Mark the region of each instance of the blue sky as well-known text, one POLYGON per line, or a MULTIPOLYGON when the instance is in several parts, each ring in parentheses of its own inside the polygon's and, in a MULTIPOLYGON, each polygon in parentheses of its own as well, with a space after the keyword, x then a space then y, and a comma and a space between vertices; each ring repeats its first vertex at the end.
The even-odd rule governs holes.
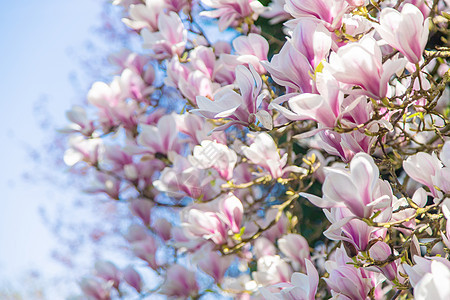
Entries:
POLYGON ((65 125, 64 112, 80 100, 80 93, 74 89, 69 78, 72 74, 82 74, 82 67, 78 58, 78 50, 81 54, 86 42, 95 38, 93 27, 100 24, 99 19, 102 0, 59 1, 51 0, 16 0, 2 2, 0 13, 0 89, 2 97, 0 101, 0 164, 2 171, 0 175, 1 204, 0 215, 0 284, 6 280, 11 281, 21 276, 26 270, 37 269, 44 275, 50 274, 60 271, 57 265, 50 260, 50 251, 56 244, 56 240, 42 223, 38 210, 39 206, 51 207, 74 196, 71 192, 53 188, 50 182, 43 180, 35 181, 33 175, 40 173, 29 154, 29 149, 40 149, 51 134, 53 128, 43 129, 38 125, 42 121, 42 115, 36 114, 36 107, 43 106, 52 120, 52 124, 65 125), (23 173, 31 174, 30 179, 24 179, 23 173))

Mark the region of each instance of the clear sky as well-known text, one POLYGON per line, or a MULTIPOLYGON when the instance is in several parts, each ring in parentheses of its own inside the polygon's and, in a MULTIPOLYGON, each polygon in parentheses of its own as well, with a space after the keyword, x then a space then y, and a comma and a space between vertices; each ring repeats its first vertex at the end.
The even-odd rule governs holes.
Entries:
POLYGON ((53 0, 16 0, 14 1, 1 1, 0 18, 0 89, 1 93, 0 106, 0 183, 1 196, 0 219, 0 285, 6 280, 10 281, 20 277, 26 270, 35 269, 44 275, 59 270, 50 258, 50 250, 56 245, 56 241, 42 222, 37 209, 41 206, 50 207, 72 196, 59 189, 53 189, 50 182, 43 180, 34 182, 33 175, 40 173, 30 154, 31 149, 39 149, 47 142, 53 128, 42 129, 38 124, 46 121, 36 112, 42 104, 52 118, 52 123, 62 125, 65 121, 64 113, 73 104, 78 102, 79 92, 75 91, 69 80, 71 74, 82 73, 80 62, 77 58, 77 51, 82 51, 85 43, 90 39, 94 39, 93 26, 98 25, 102 0, 57 1, 53 0), (24 178, 23 173, 31 174, 31 180, 24 178))

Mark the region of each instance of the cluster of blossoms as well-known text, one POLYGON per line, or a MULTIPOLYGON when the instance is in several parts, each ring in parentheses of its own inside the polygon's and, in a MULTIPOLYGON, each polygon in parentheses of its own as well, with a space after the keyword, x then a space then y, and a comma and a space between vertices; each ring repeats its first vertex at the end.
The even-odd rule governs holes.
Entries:
POLYGON ((131 255, 142 261, 137 266, 121 269, 109 261, 98 261, 94 275, 79 282, 85 298, 99 300, 154 296, 159 294, 172 299, 198 299, 207 296, 243 299, 385 299, 389 298, 450 299, 450 141, 449 46, 450 34, 450 1, 406 0, 375 1, 353 0, 274 0, 270 3, 253 0, 115 0, 113 4, 123 6, 123 23, 131 29, 130 34, 139 35, 143 49, 140 53, 125 50, 111 58, 118 72, 109 83, 95 82, 87 96, 89 108, 75 107, 66 114, 72 123, 65 131, 72 133, 64 160, 74 168, 88 168, 96 180, 88 190, 93 193, 103 193, 117 203, 127 203, 135 218, 125 235, 131 255), (145 267, 153 276, 144 276, 137 271, 145 267))

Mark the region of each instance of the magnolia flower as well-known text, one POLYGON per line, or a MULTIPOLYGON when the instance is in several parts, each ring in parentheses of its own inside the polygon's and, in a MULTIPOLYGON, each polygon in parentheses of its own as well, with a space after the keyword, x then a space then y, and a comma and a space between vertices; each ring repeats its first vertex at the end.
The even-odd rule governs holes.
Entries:
POLYGON ((371 148, 373 144, 376 140, 376 138, 367 135, 363 132, 357 131, 359 130, 348 133, 338 133, 332 130, 320 130, 318 133, 319 140, 318 145, 329 154, 338 156, 345 162, 350 162, 357 153, 361 152, 365 153, 369 153, 371 148))
POLYGON ((403 264, 404 269, 408 275, 411 284, 414 289, 414 293, 415 299, 419 299, 423 300, 428 299, 444 300, 450 298, 450 289, 448 285, 442 283, 450 282, 450 262, 446 259, 442 257, 431 257, 430 259, 414 256, 414 262, 417 263, 413 266, 403 264))
POLYGON ((242 202, 236 197, 231 193, 220 198, 219 204, 219 208, 220 216, 228 227, 232 232, 236 233, 240 232, 241 227, 244 213, 244 208, 242 202))
POLYGON ((277 251, 277 250, 274 245, 271 241, 264 237, 260 237, 255 241, 254 245, 253 252, 258 259, 264 256, 272 256, 276 255, 277 251))
POLYGON ((79 132, 86 136, 91 136, 95 129, 94 125, 92 120, 88 119, 85 109, 83 107, 75 105, 70 110, 66 112, 66 117, 73 123, 58 131, 65 133, 79 132))
POLYGON ((272 294, 267 288, 261 288, 260 290, 264 298, 268 300, 314 300, 316 294, 319 281, 319 276, 317 270, 309 259, 305 259, 304 263, 303 263, 306 267, 306 274, 296 272, 292 274, 290 283, 283 283, 272 286, 272 288, 281 288, 281 292, 272 294))
POLYGON ((414 289, 414 293, 415 299, 420 300, 432 299, 439 300, 444 300, 450 298, 450 286, 446 283, 450 282, 450 268, 443 263, 436 261, 431 261, 431 269, 429 273, 425 274, 422 278, 417 284, 414 289))
POLYGON ((182 225, 185 232, 195 237, 200 237, 206 240, 210 239, 213 242, 218 245, 226 243, 227 235, 227 227, 218 215, 219 214, 209 211, 205 211, 193 208, 189 208, 183 212, 182 217, 182 225))
POLYGON ((263 62, 264 66, 270 74, 274 81, 280 85, 287 87, 306 93, 311 93, 313 89, 312 86, 312 77, 309 75, 315 73, 307 58, 298 50, 294 47, 292 43, 287 42, 283 46, 279 53, 273 56, 270 63, 263 62))
POLYGON ((102 278, 108 282, 110 281, 113 283, 113 287, 117 289, 119 286, 121 279, 120 280, 121 275, 119 271, 116 266, 112 263, 108 261, 97 261, 95 264, 95 271, 97 276, 101 278, 102 278))
POLYGON ((203 3, 208 6, 215 9, 210 11, 203 11, 200 15, 206 16, 212 18, 219 18, 218 26, 221 31, 225 30, 230 26, 235 26, 238 21, 247 17, 251 17, 255 20, 257 19, 259 14, 265 10, 264 6, 257 0, 202 0, 203 3))
POLYGON ((175 55, 181 56, 185 48, 187 40, 187 32, 178 14, 174 12, 170 12, 169 15, 163 14, 160 15, 158 21, 158 32, 152 33, 147 30, 143 30, 141 34, 144 40, 144 47, 151 48, 154 52, 154 57, 157 59, 162 59, 171 57, 175 55))
POLYGON ((79 284, 81 289, 88 300, 107 300, 111 299, 110 294, 111 284, 99 279, 95 278, 83 278, 79 284))
POLYGON ((87 188, 84 191, 88 193, 106 193, 110 197, 117 200, 119 199, 121 184, 121 180, 116 177, 103 173, 96 173, 95 181, 87 188))
POLYGON ((165 4, 165 5, 170 11, 179 12, 180 10, 189 9, 191 5, 191 4, 189 0, 164 0, 165 4))
POLYGON ((362 218, 369 218, 373 213, 375 209, 384 209, 391 206, 393 197, 391 187, 383 181, 379 179, 379 172, 378 168, 375 164, 372 157, 365 153, 357 153, 351 161, 349 171, 335 168, 328 168, 328 172, 323 185, 323 199, 310 194, 302 193, 300 195, 304 196, 315 205, 323 208, 340 207, 345 206, 355 215, 362 218))
POLYGON ((272 24, 276 24, 289 19, 291 18, 290 14, 285 11, 284 7, 286 0, 272 0, 269 5, 269 9, 261 14, 262 17, 269 19, 269 23, 272 24))
POLYGON ((199 288, 195 277, 195 273, 178 264, 173 264, 167 269, 166 278, 163 284, 160 289, 159 293, 166 295, 171 298, 184 299, 190 298, 190 297, 194 298, 198 293, 199 288))
POLYGON ((145 4, 133 4, 129 6, 129 19, 125 18, 121 21, 131 28, 135 30, 140 30, 147 27, 150 31, 156 31, 158 28, 158 19, 160 14, 163 10, 164 6, 164 0, 146 0, 145 4))
MULTIPOLYGON (((378 261, 386 261, 392 253, 392 250, 390 246, 384 242, 378 241, 370 247, 369 252, 370 257, 378 261)), ((376 266, 382 273, 387 279, 391 281, 395 279, 397 275, 397 266, 398 262, 393 261, 386 264, 382 266, 376 266)))
POLYGON ((69 167, 73 166, 79 162, 83 161, 89 164, 95 165, 99 162, 100 156, 103 150, 102 139, 86 139, 81 136, 72 136, 69 140, 69 144, 70 148, 65 151, 64 156, 64 161, 69 167))
POLYGON ((148 235, 145 238, 145 239, 132 242, 131 244, 132 250, 135 256, 143 260, 148 263, 148 265, 153 269, 157 269, 158 265, 156 261, 156 252, 158 248, 158 243, 152 236, 148 235))
POLYGON ((428 187, 434 197, 439 197, 439 192, 434 186, 434 182, 438 179, 441 174, 442 164, 435 153, 431 154, 420 152, 416 154, 407 158, 403 163, 403 167, 405 171, 411 178, 420 183, 428 187))
POLYGON ((319 75, 321 83, 318 88, 321 95, 308 93, 298 94, 287 94, 276 99, 270 103, 269 108, 273 108, 281 112, 284 116, 290 120, 313 120, 326 127, 333 129, 341 115, 343 98, 343 94, 339 89, 339 84, 332 76, 319 75), (280 105, 287 100, 290 110, 280 105))
MULTIPOLYGON (((127 68, 122 71, 119 81, 119 84, 121 88, 123 96, 125 97, 134 99, 138 101, 143 101, 149 95, 154 91, 154 87, 150 84, 153 82, 148 83, 141 77, 142 76, 131 69, 127 68)), ((154 80, 151 78, 147 78, 147 80, 154 80)), ((149 69, 152 70, 152 68, 149 69)))
POLYGON ((341 247, 336 250, 335 255, 335 261, 327 261, 325 264, 326 271, 329 273, 329 277, 324 279, 328 286, 332 290, 332 295, 336 297, 335 299, 344 299, 355 300, 366 299, 370 291, 373 287, 372 279, 369 276, 368 272, 360 268, 358 269, 349 263, 353 261, 345 254, 345 250, 341 247))
POLYGON ((170 240, 171 236, 171 233, 172 225, 170 222, 163 218, 157 218, 153 223, 152 227, 157 235, 162 239, 165 241, 166 241, 170 240))
POLYGON ((240 36, 233 40, 233 47, 235 50, 235 55, 231 55, 223 54, 221 57, 224 59, 225 63, 230 64, 234 66, 241 64, 251 64, 259 74, 263 74, 267 72, 260 62, 263 61, 267 61, 267 57, 269 49, 269 45, 267 40, 260 35, 251 33, 247 36, 240 36))
POLYGON ((373 234, 377 229, 369 226, 363 221, 355 218, 347 208, 336 207, 329 210, 323 210, 327 218, 331 223, 331 226, 323 234, 330 240, 342 241, 347 242, 346 249, 351 256, 355 256, 360 251, 365 251, 368 245, 370 240, 374 237, 373 234))
POLYGON ((309 246, 307 240, 302 236, 298 234, 287 234, 278 240, 278 246, 282 253, 288 257, 292 261, 294 265, 294 269, 298 270, 300 269, 305 270, 305 261, 308 262, 310 258, 309 246))
POLYGON ((130 209, 132 213, 138 217, 143 221, 144 225, 148 226, 150 225, 151 217, 151 211, 154 205, 153 204, 150 200, 144 199, 132 199, 130 203, 130 209))
POLYGON ((285 174, 289 172, 301 172, 305 169, 299 167, 293 166, 285 167, 287 160, 287 152, 281 158, 273 138, 269 134, 262 132, 257 135, 253 143, 248 147, 244 146, 242 150, 245 156, 254 164, 262 167, 268 171, 272 178, 281 178, 285 174))
POLYGON ((195 146, 193 150, 193 155, 189 157, 191 164, 196 167, 200 169, 214 168, 224 180, 231 180, 233 176, 233 170, 235 165, 237 161, 237 153, 223 144, 220 144, 214 141, 205 140, 201 142, 201 145, 195 146))
POLYGON ((292 271, 288 263, 283 260, 278 256, 264 256, 257 260, 257 271, 253 272, 252 275, 256 282, 264 286, 275 284, 282 282, 287 282, 291 276, 292 271))
POLYGON ((234 259, 234 256, 223 256, 215 251, 207 251, 207 253, 202 253, 202 257, 199 262, 198 265, 200 269, 212 277, 213 277, 215 282, 219 284, 223 280, 225 273, 231 264, 234 259))
POLYGON ((402 59, 393 59, 387 60, 383 65, 381 50, 374 39, 369 36, 365 36, 357 43, 352 43, 342 47, 335 53, 331 53, 329 61, 326 67, 337 80, 343 83, 360 86, 368 96, 376 99, 380 99, 386 96, 389 82, 391 76, 402 69, 405 65, 406 61, 402 59))
POLYGON ((124 237, 129 243, 133 243, 133 242, 145 240, 147 237, 148 236, 146 228, 140 225, 135 224, 131 224, 133 225, 130 225, 127 232, 124 236, 124 237))
POLYGON ((325 27, 323 24, 312 19, 301 19, 296 25, 292 34, 292 38, 289 40, 297 50, 303 54, 314 70, 315 70, 322 61, 328 57, 332 44, 332 40, 330 32, 325 27))
POLYGON ((333 31, 340 28, 342 23, 341 24, 342 17, 349 8, 350 7, 348 2, 344 0, 286 0, 285 10, 289 13, 295 18, 315 18, 323 22, 326 27, 331 31, 333 31))
POLYGON ((131 266, 127 266, 126 268, 122 270, 122 273, 125 281, 139 293, 141 292, 143 284, 141 277, 137 271, 131 266))
POLYGON ((382 10, 380 16, 380 24, 376 26, 376 30, 387 43, 401 52, 412 63, 419 63, 422 58, 422 54, 427 43, 429 30, 429 18, 424 21, 424 17, 421 11, 414 4, 406 3, 400 12, 395 9, 387 7, 382 10))
POLYGON ((156 126, 141 124, 141 131, 138 136, 137 139, 138 144, 144 148, 134 147, 129 147, 130 151, 136 154, 143 154, 148 153, 154 155, 159 153, 160 154, 168 155, 172 151, 177 152, 181 151, 182 146, 176 130, 176 123, 174 117, 171 115, 164 115, 158 122, 156 126))
POLYGON ((216 172, 210 174, 205 170, 197 168, 190 163, 187 158, 177 154, 173 160, 173 167, 166 167, 161 173, 159 179, 154 181, 153 184, 158 191, 164 192, 169 196, 178 199, 188 196, 194 198, 202 197, 205 201, 211 199, 220 193, 220 184, 223 182, 216 172))
POLYGON ((224 129, 234 124, 248 125, 253 123, 256 119, 257 110, 263 100, 264 94, 260 94, 262 86, 262 81, 260 76, 253 67, 252 65, 249 65, 250 70, 243 66, 237 66, 236 71, 236 81, 242 95, 237 94, 233 89, 226 87, 218 90, 214 96, 214 101, 202 96, 197 96, 196 99, 199 109, 195 109, 190 111, 210 119, 227 118, 233 120, 222 127, 214 129, 216 130, 224 129))

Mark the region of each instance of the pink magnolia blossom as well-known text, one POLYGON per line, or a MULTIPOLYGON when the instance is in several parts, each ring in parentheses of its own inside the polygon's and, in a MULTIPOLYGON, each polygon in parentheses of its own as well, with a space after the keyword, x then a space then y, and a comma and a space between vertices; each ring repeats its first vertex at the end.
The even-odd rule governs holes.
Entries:
POLYGON ((241 228, 244 212, 244 208, 241 201, 237 197, 230 193, 230 194, 226 195, 220 199, 219 206, 219 211, 224 222, 225 222, 232 232, 239 233, 241 228))
POLYGON ((314 300, 317 290, 319 282, 319 276, 317 270, 309 259, 305 259, 303 263, 306 267, 306 274, 296 272, 292 274, 290 283, 284 283, 278 284, 272 287, 282 288, 279 293, 270 293, 267 288, 261 288, 260 290, 265 299, 270 300, 314 300))
MULTIPOLYGON (((116 73, 120 74, 127 68, 140 75, 143 77, 147 77, 144 75, 148 69, 149 73, 147 76, 152 77, 148 79, 154 79, 155 74, 154 69, 149 63, 151 58, 145 55, 141 55, 131 51, 127 49, 122 49, 120 52, 112 54, 108 57, 108 60, 111 64, 115 65, 118 69, 116 73)), ((150 84, 154 81, 152 80, 148 82, 150 84)))
POLYGON ((262 132, 257 135, 253 143, 248 147, 243 147, 242 150, 245 156, 253 163, 264 168, 273 178, 280 178, 288 172, 302 172, 304 169, 297 167, 293 166, 285 167, 287 162, 287 152, 281 158, 274 140, 268 133, 262 132))
POLYGON ((178 12, 182 10, 189 9, 190 9, 191 5, 191 1, 189 0, 164 0, 166 8, 171 11, 178 12))
MULTIPOLYGON (((287 94, 278 98, 271 102, 268 108, 274 108, 282 113, 288 120, 313 120, 326 127, 333 128, 337 125, 338 118, 342 117, 340 112, 344 110, 341 106, 343 99, 343 94, 339 89, 339 85, 333 77, 328 76, 328 79, 323 78, 324 84, 319 87, 321 95, 308 93, 298 94, 287 94), (280 105, 287 100, 290 110, 280 105), (327 89, 322 89, 323 86, 327 89)), ((325 77, 320 74, 320 78, 325 77)))
POLYGON ((162 13, 164 6, 164 0, 146 0, 144 4, 133 4, 129 6, 129 18, 123 18, 122 20, 126 25, 135 30, 140 30, 147 27, 150 31, 156 31, 158 28, 158 20, 160 13, 162 13))
POLYGON ((180 91, 187 99, 191 100, 193 104, 197 104, 197 97, 200 96, 211 98, 215 91, 217 87, 212 82, 210 78, 200 71, 196 70, 189 73, 186 78, 180 77, 178 83, 178 87, 180 91))
POLYGON ((354 131, 350 133, 338 133, 334 131, 330 130, 324 130, 317 132, 320 139, 318 142, 319 146, 329 154, 338 156, 345 162, 350 162, 355 155, 360 152, 366 153, 370 153, 371 148, 376 139, 365 134, 359 131, 354 131))
POLYGON ((348 209, 339 207, 335 207, 330 210, 323 210, 327 218, 331 223, 331 226, 323 234, 330 240, 342 241, 347 242, 346 247, 347 251, 353 255, 356 255, 360 251, 365 251, 371 239, 374 238, 374 233, 377 229, 369 226, 363 221, 355 218, 353 214, 348 209))
POLYGON ((162 59, 171 57, 175 55, 181 56, 185 48, 187 40, 187 32, 179 16, 174 12, 170 12, 168 15, 164 14, 159 15, 158 26, 159 31, 152 33, 147 30, 143 30, 141 34, 144 40, 144 46, 153 50, 155 59, 162 59))
POLYGON ((298 19, 303 18, 315 18, 323 22, 326 27, 331 31, 333 31, 340 28, 342 23, 341 24, 342 17, 347 11, 350 7, 348 2, 344 0, 286 0, 285 10, 290 13, 293 17, 298 19))
POLYGON ((69 144, 70 148, 65 151, 64 158, 64 162, 69 166, 73 166, 79 162, 83 161, 89 164, 95 165, 99 162, 100 156, 103 150, 102 140, 97 138, 93 139, 86 139, 81 136, 74 136, 69 139, 69 144))
POLYGON ((154 91, 154 87, 146 82, 144 80, 141 75, 127 68, 123 70, 123 71, 120 77, 119 83, 122 93, 124 97, 131 98, 139 101, 143 101, 149 95, 154 91))
POLYGON ((277 251, 277 250, 274 245, 271 241, 264 237, 259 237, 255 242, 253 252, 258 259, 264 256, 272 256, 276 255, 277 251))
POLYGON ((207 251, 207 253, 202 253, 202 257, 199 262, 198 265, 200 269, 212 277, 216 283, 221 283, 224 277, 225 273, 231 264, 235 257, 230 255, 228 256, 223 256, 215 251, 207 251))
POLYGON ((338 207, 346 206, 354 215, 363 218, 369 218, 376 209, 384 209, 391 206, 393 197, 391 187, 379 178, 379 172, 378 168, 375 164, 372 157, 364 153, 357 153, 350 163, 349 171, 332 168, 328 168, 328 172, 323 187, 323 199, 310 194, 300 193, 315 205, 323 208, 338 207))
POLYGON ((103 173, 97 173, 94 181, 89 187, 85 189, 85 192, 90 193, 104 193, 113 199, 119 200, 121 185, 121 180, 113 176, 103 173))
POLYGON ((253 272, 252 275, 256 282, 264 286, 272 285, 283 282, 288 282, 292 274, 292 271, 288 263, 282 259, 278 256, 264 256, 257 260, 257 271, 253 272))
POLYGON ((409 277, 410 282, 414 290, 415 299, 419 299, 423 300, 428 299, 437 299, 442 300, 447 299, 450 295, 450 290, 448 285, 444 285, 441 283, 450 281, 450 262, 446 259, 442 257, 431 257, 430 259, 416 256, 413 259, 416 264, 413 266, 403 264, 404 269, 409 277))
POLYGON ((227 123, 225 127, 221 127, 220 129, 224 129, 234 124, 248 125, 255 122, 257 110, 263 100, 264 94, 260 94, 262 86, 262 81, 260 76, 255 70, 251 64, 250 66, 250 70, 242 66, 237 66, 236 71, 236 81, 242 95, 237 94, 234 90, 228 87, 218 90, 214 96, 214 101, 202 96, 198 96, 196 98, 199 109, 191 110, 195 113, 211 119, 228 118, 232 120, 231 122, 227 123))
POLYGON ((381 37, 391 46, 399 50, 412 63, 419 63, 422 58, 422 54, 427 43, 429 30, 429 18, 424 21, 424 17, 421 11, 414 4, 406 3, 400 12, 392 8, 385 8, 381 11, 380 20, 380 24, 376 28, 381 37))
POLYGON ((284 10, 284 7, 286 0, 272 0, 269 5, 269 9, 261 14, 262 17, 269 19, 269 23, 272 24, 276 24, 289 19, 292 18, 290 14, 284 10))
POLYGON ((194 198, 202 197, 205 201, 211 199, 220 193, 220 184, 225 181, 221 180, 217 173, 208 174, 208 171, 197 168, 190 163, 187 158, 177 154, 173 160, 173 167, 166 167, 162 172, 159 179, 154 181, 153 184, 159 191, 164 192, 169 196, 178 199, 188 196, 194 198), (213 186, 212 182, 216 182, 213 186))
POLYGON ((278 246, 282 253, 290 259, 294 265, 294 269, 299 270, 305 270, 306 267, 304 262, 310 260, 310 254, 309 247, 308 243, 304 237, 298 234, 287 234, 278 240, 278 246))
POLYGON ((361 6, 366 5, 368 4, 368 0, 345 0, 347 1, 349 5, 357 7, 361 6))
POLYGON ((449 299, 450 295, 450 289, 448 285, 442 283, 446 283, 450 282, 450 268, 445 264, 438 261, 431 261, 431 269, 429 273, 425 274, 415 287, 414 292, 415 299, 420 300, 433 299, 440 300, 449 299))
POLYGON ((141 292, 143 285, 143 283, 141 277, 137 271, 131 266, 127 266, 126 268, 122 270, 122 273, 125 281, 139 293, 141 292))
POLYGON ((129 227, 126 234, 125 233, 124 237, 129 243, 137 242, 135 241, 141 241, 146 239, 148 235, 146 228, 140 225, 136 224, 133 224, 129 226, 129 227))
POLYGON ((86 136, 91 136, 95 129, 93 121, 88 118, 85 110, 82 106, 75 105, 70 110, 66 112, 66 116, 72 123, 68 126, 58 131, 65 133, 79 132, 86 136))
POLYGON ((166 241, 170 240, 171 236, 171 233, 172 225, 170 222, 163 218, 159 218, 155 220, 152 226, 152 227, 157 235, 162 239, 165 241, 166 241))
MULTIPOLYGON (((135 80, 139 81, 136 76, 134 79, 128 78, 129 72, 127 71, 120 76, 116 76, 110 84, 99 82, 94 83, 88 93, 88 101, 99 109, 99 121, 103 128, 103 132, 107 132, 119 124, 127 128, 131 129, 135 127, 137 122, 136 117, 137 105, 135 101, 127 102, 126 98, 130 96, 130 90, 124 82, 135 85, 131 88, 136 92, 141 88, 145 89, 146 85, 142 82, 138 84, 132 80, 137 79, 135 80)), ((146 93, 141 89, 142 95, 146 93)))
POLYGON ((307 58, 298 50, 294 47, 292 43, 287 42, 283 46, 279 53, 273 56, 270 63, 262 63, 270 74, 274 81, 280 85, 288 87, 296 91, 300 91, 306 93, 311 93, 313 89, 312 86, 312 77, 309 75, 315 73, 307 58))
POLYGON ((108 283, 102 280, 95 278, 83 278, 79 284, 81 289, 88 300, 111 300, 110 293, 111 284, 108 283))
POLYGON ((98 261, 95 263, 95 267, 96 275, 101 278, 102 278, 108 282, 110 281, 113 283, 113 287, 117 289, 119 286, 121 279, 121 273, 113 263, 108 261, 98 261))
MULTIPOLYGON (((407 0, 406 3, 410 3, 414 5, 419 8, 425 19, 426 18, 429 16, 431 10, 432 4, 433 4, 431 0, 407 0)), ((448 0, 447 2, 447 8, 448 6, 448 0)))
POLYGON ((161 287, 159 293, 166 295, 170 298, 181 299, 186 299, 190 297, 195 297, 198 293, 199 288, 195 277, 195 273, 178 264, 173 264, 168 268, 165 281, 161 287))
POLYGON ((227 235, 227 227, 218 215, 219 214, 209 211, 205 211, 193 208, 188 208, 182 215, 182 225, 185 231, 195 237, 200 237, 206 240, 210 239, 213 242, 218 245, 226 243, 227 235))
POLYGON ((201 0, 204 4, 214 9, 215 10, 201 12, 201 15, 206 16, 212 18, 219 18, 218 26, 221 31, 226 30, 229 26, 233 26, 237 25, 237 22, 247 17, 251 17, 255 20, 257 19, 259 14, 263 12, 265 9, 259 1, 255 0, 201 0))
POLYGON ((434 182, 436 177, 440 175, 440 171, 442 167, 442 164, 435 153, 431 154, 420 152, 416 154, 407 158, 403 163, 403 167, 405 171, 411 178, 420 183, 428 187, 435 198, 439 196, 439 192, 434 186, 434 182))
POLYGON ((156 240, 151 236, 147 235, 145 239, 136 241, 130 244, 133 252, 135 256, 143 260, 148 263, 148 264, 152 269, 156 269, 158 266, 158 264, 156 260, 156 252, 158 248, 158 244, 156 240))
POLYGON ((231 180, 233 176, 233 171, 237 161, 237 157, 236 152, 229 148, 224 144, 220 144, 214 141, 205 140, 201 142, 201 144, 194 147, 193 151, 193 155, 189 158, 192 165, 200 169, 204 169, 213 168, 217 171, 222 178, 226 180, 231 180))
POLYGON ((442 211, 446 220, 446 226, 445 231, 446 231, 445 235, 441 230, 441 236, 445 245, 448 247, 450 247, 450 206, 450 200, 449 199, 445 199, 442 205, 442 211))
POLYGON ((342 294, 342 299, 359 300, 368 298, 369 291, 373 288, 373 284, 372 279, 368 276, 370 276, 366 271, 360 268, 358 269, 349 263, 353 261, 345 254, 345 250, 341 247, 336 250, 335 257, 335 261, 326 261, 325 267, 330 276, 324 279, 328 286, 332 291, 332 295, 336 297, 335 299, 341 299, 340 297, 342 294))
POLYGON ((148 153, 154 155, 158 153, 161 154, 168 155, 172 151, 178 153, 181 149, 182 145, 178 137, 178 133, 176 130, 176 123, 174 117, 171 115, 166 115, 159 120, 156 126, 141 124, 141 131, 137 138, 138 144, 143 148, 129 148, 133 151, 130 152, 141 153, 148 153))
MULTIPOLYGON (((370 257, 378 261, 383 261, 387 260, 392 253, 392 250, 390 246, 384 242, 378 241, 370 247, 369 251, 370 257)), ((382 266, 376 266, 388 280, 393 281, 397 276, 397 268, 398 262, 393 261, 382 266)))
POLYGON ((225 54, 221 56, 227 64, 234 66, 241 64, 245 64, 246 65, 251 64, 260 75, 266 73, 264 66, 259 62, 263 61, 267 61, 267 57, 269 49, 269 45, 266 39, 260 35, 251 33, 247 36, 240 36, 233 40, 233 47, 235 50, 235 55, 229 55, 225 54))
POLYGON ((352 43, 342 47, 335 53, 331 53, 330 58, 330 62, 326 66, 328 69, 337 80, 343 83, 360 86, 368 96, 376 99, 380 99, 386 96, 388 87, 388 83, 392 75, 402 69, 405 65, 406 61, 402 59, 393 59, 387 60, 383 65, 381 51, 375 40, 369 36, 365 36, 357 43, 352 43))
MULTIPOLYGON (((278 221, 274 226, 264 232, 263 236, 274 243, 278 239, 287 233, 290 225, 290 221, 285 214, 282 214, 278 221)), ((278 213, 278 209, 274 208, 268 210, 265 215, 263 219, 258 223, 261 228, 266 228, 276 217, 278 213)))
POLYGON ((130 203, 130 208, 131 212, 142 220, 145 226, 149 227, 151 220, 151 211, 154 205, 153 204, 150 200, 142 199, 133 199, 130 203))
POLYGON ((312 19, 301 19, 296 25, 292 34, 292 37, 289 41, 293 44, 296 49, 304 55, 314 70, 315 70, 322 61, 327 58, 332 46, 332 40, 330 32, 325 27, 323 24, 312 19))
POLYGON ((221 144, 226 144, 226 137, 224 132, 210 132, 213 130, 214 126, 204 118, 191 113, 186 113, 180 115, 176 115, 177 129, 182 133, 188 136, 192 142, 193 145, 200 145, 205 140, 211 140, 221 144))

